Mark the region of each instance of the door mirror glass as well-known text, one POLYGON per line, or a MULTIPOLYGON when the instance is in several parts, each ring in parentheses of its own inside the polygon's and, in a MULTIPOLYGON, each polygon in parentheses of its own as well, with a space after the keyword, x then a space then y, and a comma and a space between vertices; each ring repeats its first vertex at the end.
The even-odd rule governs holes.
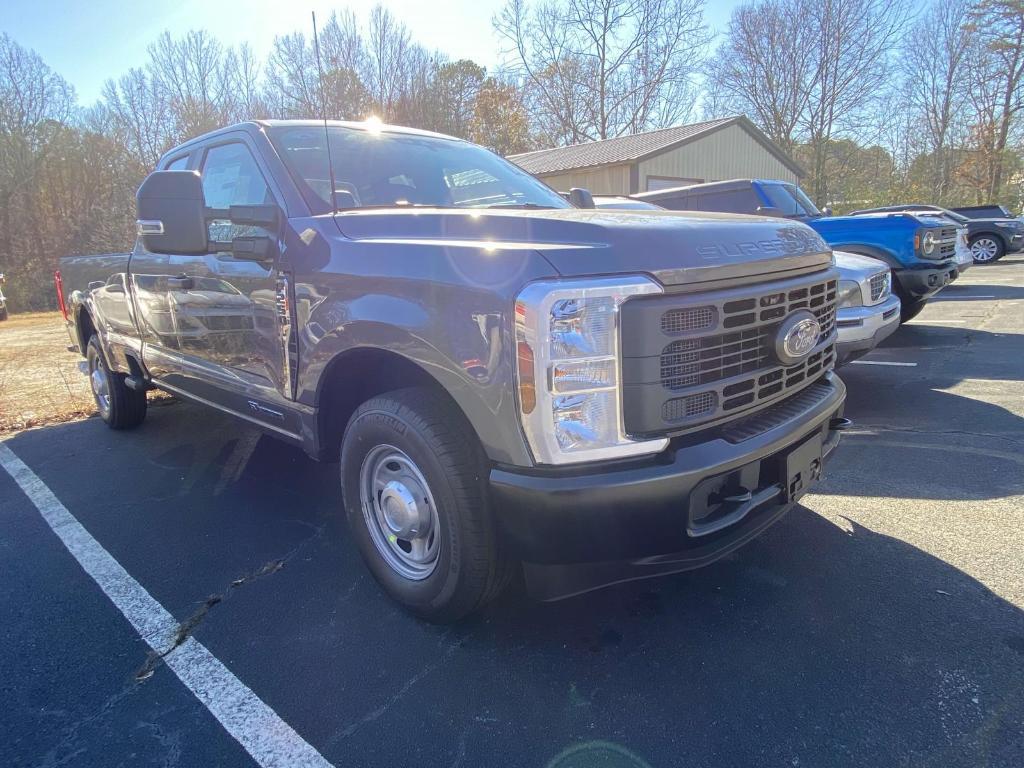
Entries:
POLYGON ((152 253, 165 254, 206 254, 208 245, 206 221, 206 206, 201 178, 195 171, 155 171, 145 179, 136 196, 138 233, 146 249, 152 253))

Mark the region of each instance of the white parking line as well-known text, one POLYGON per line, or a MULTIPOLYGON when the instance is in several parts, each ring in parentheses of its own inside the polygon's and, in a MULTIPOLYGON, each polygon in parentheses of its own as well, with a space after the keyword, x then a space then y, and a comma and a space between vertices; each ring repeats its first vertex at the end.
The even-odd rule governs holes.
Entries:
POLYGON ((982 295, 969 294, 961 296, 939 296, 932 300, 937 301, 955 301, 981 299, 994 299, 997 297, 993 295, 982 295))
POLYGON ((858 365, 875 365, 882 366, 905 367, 916 367, 918 363, 912 362, 898 362, 882 361, 860 360, 854 360, 849 364, 858 365))
POLYGON ((320 753, 302 738, 250 689, 237 678, 202 644, 190 636, 175 649, 174 644, 179 624, 172 615, 141 586, 86 530, 32 470, 5 445, 0 442, 0 464, 19 486, 71 554, 156 653, 165 654, 163 661, 260 766, 288 768, 292 766, 327 767, 331 765, 320 753))

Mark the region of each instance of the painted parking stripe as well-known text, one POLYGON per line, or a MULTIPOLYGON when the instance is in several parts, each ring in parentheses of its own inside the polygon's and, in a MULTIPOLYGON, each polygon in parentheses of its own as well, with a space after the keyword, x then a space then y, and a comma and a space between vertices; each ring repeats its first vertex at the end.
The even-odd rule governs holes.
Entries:
POLYGON ((968 294, 961 296, 941 296, 932 300, 935 301, 957 301, 981 299, 994 299, 998 297, 991 295, 981 295, 968 294))
POLYGON ((854 360, 849 364, 858 365, 873 365, 882 366, 905 367, 917 367, 917 362, 900 362, 882 361, 860 360, 854 360))
POLYGON ((202 644, 191 636, 175 649, 174 644, 179 622, 142 587, 85 529, 34 472, 0 441, 0 465, 14 479, 70 553, 156 653, 165 654, 163 661, 261 767, 329 768, 331 764, 314 748, 302 738, 250 689, 236 677, 202 644))

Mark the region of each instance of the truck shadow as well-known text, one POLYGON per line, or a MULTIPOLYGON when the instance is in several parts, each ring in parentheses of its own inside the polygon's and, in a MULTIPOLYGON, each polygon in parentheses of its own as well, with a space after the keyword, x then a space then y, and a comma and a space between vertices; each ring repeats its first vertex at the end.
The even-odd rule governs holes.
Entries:
MULTIPOLYGON (((141 430, 115 435, 94 420, 23 433, 8 442, 108 550, 179 619, 193 611, 197 601, 226 588, 230 591, 197 629, 198 637, 330 760, 353 765, 406 765, 414 742, 419 765, 545 765, 569 748, 594 757, 565 765, 655 766, 702 765, 1019 765, 1024 704, 1024 612, 954 565, 880 529, 843 518, 845 511, 865 520, 856 501, 809 495, 808 507, 830 504, 829 518, 801 505, 747 547, 700 571, 612 588, 554 604, 535 604, 516 585, 482 613, 454 627, 431 627, 398 609, 368 576, 345 527, 337 489, 337 465, 312 463, 301 452, 194 405, 178 404, 155 410, 141 430), (236 578, 277 560, 284 566, 242 588, 230 588, 236 578), (110 476, 112 466, 120 469, 116 495, 94 478, 110 476)), ((865 437, 862 449, 841 451, 830 471, 839 487, 875 474, 874 455, 887 453, 865 437)), ((898 497, 910 491, 901 476, 918 470, 889 456, 883 495, 898 497)), ((964 492, 984 499, 1007 494, 989 475, 989 487, 964 492)), ((923 537, 949 553, 949 539, 923 537)), ((126 676, 141 659, 126 659, 126 676)), ((915 521, 930 511, 907 512, 915 521)))

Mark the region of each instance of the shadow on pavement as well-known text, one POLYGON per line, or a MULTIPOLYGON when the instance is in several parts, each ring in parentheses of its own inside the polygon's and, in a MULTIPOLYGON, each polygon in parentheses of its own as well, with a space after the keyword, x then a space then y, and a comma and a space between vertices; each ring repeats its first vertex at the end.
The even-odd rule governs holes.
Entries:
MULTIPOLYGON (((355 765, 428 765, 617 766, 829 765, 1020 766, 1024 758, 1024 613, 968 574, 908 543, 849 521, 841 526, 800 506, 761 537, 723 561, 689 574, 623 586, 554 604, 536 604, 515 587, 482 614, 454 627, 436 627, 414 620, 389 601, 366 573, 348 537, 338 502, 336 465, 315 464, 298 451, 193 405, 160 408, 140 431, 114 435, 95 420, 24 433, 9 442, 116 558, 181 619, 204 597, 276 557, 285 563, 279 570, 235 591, 209 612, 195 634, 332 762, 355 765)), ((841 488, 846 473, 873 475, 875 454, 868 445, 831 470, 841 488)), ((916 467, 889 459, 890 495, 904 494, 901 477, 916 467)), ((1020 490, 1020 479, 970 492, 982 498, 1020 490)), ((61 681, 39 681, 59 692, 61 681)), ((142 660, 126 660, 126 675, 142 660)))

